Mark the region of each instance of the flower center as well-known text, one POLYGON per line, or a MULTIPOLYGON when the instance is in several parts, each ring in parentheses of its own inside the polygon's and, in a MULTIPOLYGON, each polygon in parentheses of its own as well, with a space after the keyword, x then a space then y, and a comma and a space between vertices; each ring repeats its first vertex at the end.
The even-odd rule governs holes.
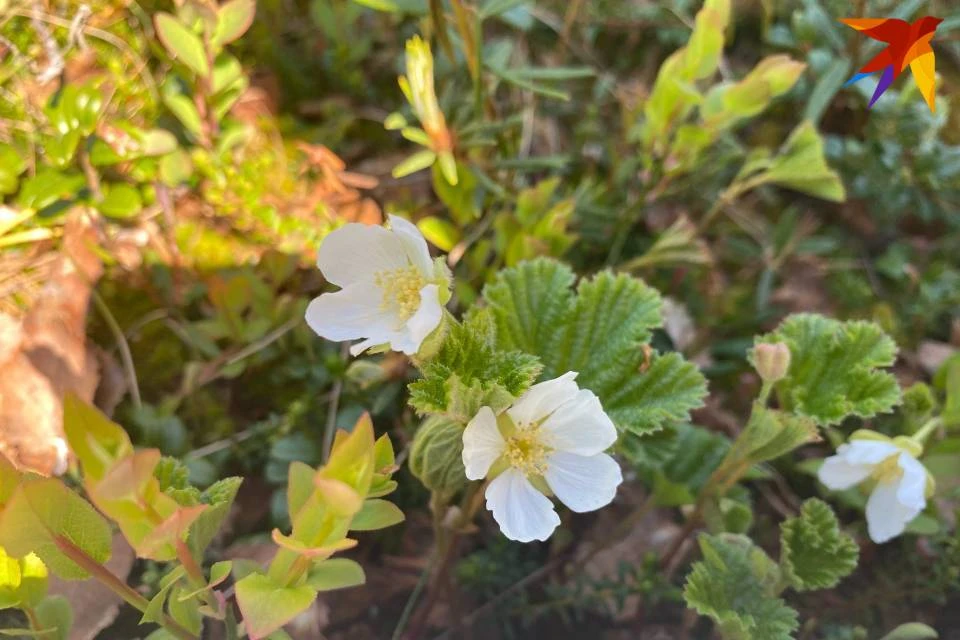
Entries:
POLYGON ((506 457, 511 466, 520 470, 526 475, 543 475, 546 471, 546 459, 551 450, 540 441, 539 428, 534 427, 519 431, 507 439, 506 457))
POLYGON ((401 321, 405 321, 415 314, 420 305, 420 291, 427 283, 426 279, 414 265, 409 265, 405 267, 380 271, 374 277, 374 282, 382 291, 381 309, 385 311, 393 311, 400 317, 401 321))
POLYGON ((891 455, 875 466, 870 476, 879 483, 883 483, 895 481, 903 474, 903 470, 899 466, 898 462, 900 453, 891 455))

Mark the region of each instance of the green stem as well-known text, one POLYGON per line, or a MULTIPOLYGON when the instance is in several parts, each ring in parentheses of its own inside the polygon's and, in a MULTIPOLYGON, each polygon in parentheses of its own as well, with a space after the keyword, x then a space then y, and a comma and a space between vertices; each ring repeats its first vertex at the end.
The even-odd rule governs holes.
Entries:
MULTIPOLYGON (((143 613, 147 611, 150 602, 143 596, 89 556, 81 549, 64 537, 56 534, 52 537, 55 545, 64 555, 98 580, 128 604, 143 613)), ((197 636, 192 634, 167 615, 161 613, 160 620, 161 626, 170 633, 181 640, 196 640, 197 636)))
POLYGON ((930 435, 942 425, 942 418, 938 417, 931 419, 926 423, 915 433, 911 437, 912 440, 923 446, 930 435))

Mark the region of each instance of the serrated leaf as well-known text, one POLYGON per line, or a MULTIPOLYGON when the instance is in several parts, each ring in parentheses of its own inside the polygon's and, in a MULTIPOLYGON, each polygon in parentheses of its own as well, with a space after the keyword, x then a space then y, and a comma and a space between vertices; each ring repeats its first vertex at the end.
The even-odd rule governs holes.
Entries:
POLYGON ((181 23, 176 17, 167 13, 161 12, 155 15, 154 20, 157 36, 170 55, 184 64, 200 76, 205 78, 209 73, 209 63, 203 43, 198 36, 181 23))
POLYGON ((207 547, 219 532, 224 520, 229 513, 243 480, 241 477, 229 477, 218 481, 212 485, 200 495, 200 502, 208 506, 191 525, 187 542, 191 550, 196 557, 202 557, 207 547))
POLYGON ((308 572, 305 584, 319 591, 327 591, 357 586, 364 584, 366 579, 363 568, 355 561, 345 558, 331 558, 315 564, 308 572))
POLYGON ((544 365, 542 379, 554 378, 568 371, 578 371, 578 384, 595 392, 600 398, 604 408, 621 430, 643 433, 655 431, 667 423, 685 420, 692 409, 699 407, 706 392, 706 383, 701 373, 677 353, 657 354, 647 347, 652 329, 662 324, 660 295, 637 278, 603 271, 592 279, 581 281, 575 294, 570 288, 574 280, 574 272, 557 261, 541 258, 501 271, 483 294, 497 322, 497 344, 504 349, 516 349, 537 356, 544 365))
POLYGON ((850 415, 866 418, 888 412, 901 401, 900 389, 893 375, 880 369, 894 364, 897 349, 894 342, 877 324, 861 321, 842 322, 813 314, 799 314, 790 317, 775 331, 757 339, 757 343, 786 343, 791 351, 791 362, 786 377, 775 385, 783 407, 799 415, 810 417, 822 426, 837 424, 850 415))
POLYGON ((849 575, 856 567, 860 548, 853 539, 841 531, 839 523, 832 509, 820 499, 809 499, 803 505, 799 516, 785 521, 781 524, 781 569, 790 586, 799 591, 833 588, 843 577, 849 575))
POLYGON ((266 575, 256 573, 246 576, 236 584, 236 599, 242 613, 246 630, 252 640, 262 638, 277 630, 311 605, 318 594, 312 587, 306 585, 291 587, 287 587, 274 581, 266 575))
POLYGON ((75 548, 98 563, 105 563, 111 555, 111 532, 108 523, 92 506, 56 479, 45 478, 28 480, 18 486, 0 514, 0 545, 12 555, 19 558, 33 552, 58 576, 65 579, 82 579, 88 577, 88 572, 64 553, 64 546, 75 548))
POLYGON ((464 424, 474 417, 482 406, 491 406, 496 412, 506 407, 533 382, 540 370, 540 364, 534 356, 510 349, 497 349, 496 344, 496 326, 492 315, 486 310, 477 310, 469 315, 462 324, 452 323, 439 353, 421 367, 422 379, 410 384, 410 403, 420 414, 444 414, 464 424))
POLYGON ((687 579, 683 594, 687 604, 701 614, 713 619, 725 640, 791 640, 793 632, 798 628, 797 613, 776 595, 779 572, 775 563, 745 536, 724 534, 717 536, 702 535, 699 540, 704 559, 694 565, 687 579))

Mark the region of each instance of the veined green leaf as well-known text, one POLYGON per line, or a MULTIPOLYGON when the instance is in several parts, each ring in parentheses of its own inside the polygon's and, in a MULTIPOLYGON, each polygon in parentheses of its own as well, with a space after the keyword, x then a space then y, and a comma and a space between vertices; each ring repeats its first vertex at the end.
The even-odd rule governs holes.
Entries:
POLYGON ((111 534, 109 524, 92 506, 55 478, 25 480, 15 491, 0 514, 0 545, 10 554, 21 557, 34 552, 55 574, 65 579, 82 579, 88 577, 88 572, 71 559, 63 550, 64 546, 74 547, 97 563, 104 563, 111 555, 111 534))
POLYGON ((308 608, 316 598, 317 590, 307 585, 288 587, 275 582, 265 574, 253 573, 240 580, 236 585, 236 596, 238 605, 243 615, 245 627, 252 640, 263 638, 278 629, 308 608))
POLYGON ((716 536, 702 535, 699 540, 704 559, 694 565, 687 579, 683 594, 687 604, 703 615, 712 618, 719 628, 721 636, 727 640, 792 640, 792 633, 798 628, 797 613, 777 596, 780 573, 776 564, 747 538, 739 535, 725 534, 716 536))
POLYGON ((853 539, 840 530, 840 525, 831 508, 821 500, 809 499, 803 505, 800 516, 784 521, 781 525, 781 568, 788 583, 796 590, 803 591, 832 588, 844 577, 850 574, 857 565, 859 547, 853 539))
POLYGON ((887 412, 900 403, 901 397, 900 389, 893 375, 881 369, 893 365, 896 355, 896 344, 877 324, 861 321, 842 322, 813 314, 799 314, 787 318, 776 331, 758 338, 757 343, 786 343, 791 353, 791 361, 786 377, 775 386, 782 405, 787 410, 813 419, 822 426, 837 424, 849 415, 867 418, 887 412))
POLYGON ((692 409, 700 406, 706 391, 705 380, 697 368, 675 353, 657 354, 645 347, 651 336, 652 329, 662 324, 660 294, 636 278, 604 272, 579 284, 575 295, 571 288, 575 277, 569 268, 554 260, 538 259, 502 271, 483 291, 497 324, 497 344, 504 349, 514 349, 538 356, 544 366, 542 379, 554 378, 568 371, 578 371, 578 384, 595 392, 600 398, 604 408, 620 429, 640 434, 657 430, 666 423, 684 420, 692 409))

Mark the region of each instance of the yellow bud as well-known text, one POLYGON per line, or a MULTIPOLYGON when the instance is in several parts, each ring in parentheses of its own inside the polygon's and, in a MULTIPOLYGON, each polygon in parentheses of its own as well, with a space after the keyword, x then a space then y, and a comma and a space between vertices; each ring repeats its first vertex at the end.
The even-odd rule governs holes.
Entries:
POLYGON ((759 375, 765 382, 774 383, 783 379, 786 375, 790 364, 791 354, 787 345, 782 343, 762 344, 756 346, 753 351, 753 363, 759 375))

